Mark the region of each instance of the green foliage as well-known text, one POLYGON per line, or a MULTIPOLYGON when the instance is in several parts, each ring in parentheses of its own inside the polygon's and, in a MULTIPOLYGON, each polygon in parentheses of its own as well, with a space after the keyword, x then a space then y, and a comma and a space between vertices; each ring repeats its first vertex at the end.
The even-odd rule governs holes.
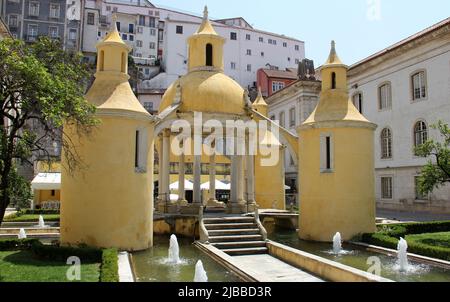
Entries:
POLYGON ((16 239, 11 239, 9 240, 0 240, 0 251, 6 251, 29 250, 32 252, 33 256, 39 259, 49 261, 56 261, 65 262, 70 257, 75 256, 80 258, 82 264, 97 263, 101 263, 100 270, 100 282, 119 282, 118 267, 118 253, 117 249, 102 249, 85 246, 71 247, 65 247, 53 245, 44 245, 37 239, 26 239, 22 240, 16 239))
POLYGON ((10 186, 6 190, 6 194, 9 194, 10 199, 10 203, 14 205, 18 208, 29 207, 31 203, 30 201, 32 197, 30 183, 17 173, 17 168, 13 167, 9 175, 10 186))
MULTIPOLYGON (((3 281, 4 282, 72 282, 67 279, 67 271, 70 266, 64 261, 41 259, 28 250, 23 250, 19 251, 0 251, 0 269, 3 281)), ((100 263, 96 262, 97 263, 81 263, 81 280, 76 282, 98 282, 100 273, 100 263)))
POLYGON ((118 265, 118 251, 115 249, 105 249, 104 251, 103 249, 102 260, 100 279, 100 282, 119 282, 118 265))
MULTIPOLYGON (((37 223, 39 219, 39 214, 28 215, 24 214, 20 215, 16 214, 11 215, 4 219, 5 222, 35 222, 37 223)), ((43 219, 44 217, 45 222, 59 222, 60 220, 60 215, 58 214, 43 214, 43 219)))
POLYGON ((441 121, 439 121, 437 125, 430 126, 434 129, 438 129, 442 138, 442 142, 438 142, 434 140, 429 140, 422 145, 415 148, 415 152, 417 156, 426 157, 431 157, 426 166, 422 169, 422 173, 418 182, 418 190, 423 194, 429 194, 435 189, 445 185, 445 184, 450 182, 450 127, 441 121))
POLYGON ((64 123, 75 126, 76 131, 81 135, 88 135, 92 129, 98 122, 94 117, 95 107, 84 99, 84 94, 90 76, 88 67, 82 62, 82 54, 64 51, 59 42, 47 37, 42 37, 35 43, 27 44, 20 40, 6 39, 0 41, 0 90, 1 120, 6 122, 0 125, 0 222, 2 221, 4 211, 11 202, 16 202, 21 206, 26 205, 28 190, 24 180, 17 176, 14 167, 15 161, 19 160, 27 162, 32 154, 49 160, 53 157, 48 148, 54 143, 63 148, 67 167, 72 172, 81 162, 72 142, 64 133, 62 127, 64 123))
POLYGON ((379 228, 378 232, 374 234, 365 234, 361 237, 363 242, 392 249, 397 249, 398 240, 401 238, 405 238, 408 243, 408 252, 430 257, 437 258, 449 261, 450 259, 450 248, 443 246, 450 243, 447 231, 450 232, 450 221, 442 221, 440 222, 412 223, 393 225, 385 225, 379 228), (436 239, 433 244, 433 239, 438 235, 439 243, 438 245, 436 239), (442 234, 445 232, 446 236, 436 234, 442 234), (447 239, 447 243, 443 242, 447 239))
POLYGON ((66 247, 49 245, 45 245, 38 241, 32 243, 31 249, 34 255, 35 255, 42 259, 50 259, 55 260, 66 261, 70 257, 75 256, 80 258, 82 263, 93 262, 100 262, 101 260, 102 251, 101 249, 86 247, 66 247))
POLYGON ((36 209, 35 210, 29 209, 22 209, 19 211, 20 215, 55 215, 60 214, 60 211, 58 210, 54 210, 36 209))
POLYGON ((0 239, 0 251, 17 250, 27 250, 31 249, 32 244, 39 241, 40 240, 34 239, 21 239, 23 240, 15 239, 0 239))

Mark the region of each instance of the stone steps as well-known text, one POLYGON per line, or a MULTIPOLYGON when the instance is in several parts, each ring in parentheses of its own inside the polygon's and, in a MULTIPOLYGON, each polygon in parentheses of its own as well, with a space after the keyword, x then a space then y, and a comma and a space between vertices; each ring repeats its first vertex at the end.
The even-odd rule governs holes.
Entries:
POLYGON ((212 243, 212 247, 213 246, 219 249, 226 249, 243 248, 266 247, 266 242, 264 241, 242 241, 240 242, 228 242, 212 243))
POLYGON ((231 242, 251 241, 262 241, 263 239, 262 235, 234 235, 230 236, 210 236, 208 240, 212 243, 231 242))
POLYGON ((248 248, 228 249, 222 249, 222 251, 231 256, 239 256, 250 255, 267 254, 268 252, 268 248, 266 247, 258 247, 254 248, 248 248))
POLYGON ((204 218, 203 221, 205 225, 212 224, 232 223, 252 223, 254 222, 254 218, 250 217, 223 217, 219 218, 204 218))
POLYGON ((224 223, 220 224, 206 224, 205 226, 207 230, 213 230, 232 229, 240 229, 253 228, 253 229, 257 228, 257 225, 254 223, 224 223))
POLYGON ((220 250, 232 256, 249 255, 254 255, 267 254, 268 252, 264 239, 253 217, 231 216, 226 217, 212 218, 204 218, 203 222, 208 233, 211 245, 220 250))
POLYGON ((208 230, 209 235, 212 236, 217 236, 236 235, 256 235, 260 233, 259 229, 247 228, 249 229, 224 229, 212 230, 208 230))

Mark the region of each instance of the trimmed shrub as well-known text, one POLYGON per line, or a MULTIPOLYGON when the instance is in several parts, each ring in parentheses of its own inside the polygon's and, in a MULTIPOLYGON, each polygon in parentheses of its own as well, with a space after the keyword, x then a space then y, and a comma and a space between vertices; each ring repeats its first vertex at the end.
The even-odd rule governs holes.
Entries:
POLYGON ((40 240, 36 239, 20 239, 22 240, 16 239, 1 239, 0 242, 0 250, 2 251, 17 250, 27 250, 31 249, 32 245, 40 240))
POLYGON ((44 259, 64 261, 65 262, 70 257, 75 256, 80 258, 82 262, 100 262, 101 260, 102 251, 101 249, 86 247, 65 247, 49 245, 45 245, 38 241, 33 243, 31 249, 33 253, 38 257, 44 259))
POLYGON ((19 211, 20 215, 45 215, 60 214, 60 211, 58 210, 50 210, 34 209, 36 210, 28 209, 23 209, 19 211))
POLYGON ((118 251, 115 249, 104 249, 102 255, 102 260, 100 276, 100 282, 119 282, 118 265, 118 251))
MULTIPOLYGON (((442 221, 440 222, 412 223, 384 226, 379 227, 378 233, 372 234, 364 234, 362 237, 362 241, 366 243, 392 249, 397 249, 397 246, 399 238, 404 238, 408 235, 446 232, 450 232, 450 221, 442 221)), ((408 240, 408 250, 409 252, 429 257, 441 259, 448 261, 450 261, 450 250, 443 247, 426 245, 420 242, 408 240)))
POLYGON ((378 233, 374 233, 376 234, 363 234, 362 239, 363 242, 373 245, 381 246, 387 248, 393 249, 397 249, 398 239, 389 236, 384 234, 378 233))

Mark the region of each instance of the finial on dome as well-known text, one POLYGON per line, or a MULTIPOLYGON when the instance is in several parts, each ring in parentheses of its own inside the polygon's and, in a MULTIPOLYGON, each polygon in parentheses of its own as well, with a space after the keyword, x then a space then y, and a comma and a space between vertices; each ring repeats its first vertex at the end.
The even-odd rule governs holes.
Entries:
POLYGON ((336 49, 336 44, 334 40, 332 40, 331 43, 331 48, 330 53, 328 59, 325 64, 342 64, 342 63, 337 54, 336 49))
POLYGON ((250 108, 252 105, 252 103, 249 96, 249 90, 246 88, 244 91, 244 96, 243 94, 245 106, 246 107, 250 108))
POLYGON ((262 97, 262 91, 260 86, 258 86, 258 93, 257 97, 260 98, 258 97, 262 97))
POLYGON ((182 100, 182 90, 181 85, 179 82, 176 87, 176 91, 175 96, 173 101, 173 105, 176 105, 181 104, 182 100))
POLYGON ((207 5, 205 5, 203 13, 203 20, 208 20, 209 18, 208 8, 207 5))
POLYGON ((118 14, 114 13, 112 15, 112 22, 111 26, 112 24, 111 29, 113 31, 118 31, 117 24, 117 15, 118 14))

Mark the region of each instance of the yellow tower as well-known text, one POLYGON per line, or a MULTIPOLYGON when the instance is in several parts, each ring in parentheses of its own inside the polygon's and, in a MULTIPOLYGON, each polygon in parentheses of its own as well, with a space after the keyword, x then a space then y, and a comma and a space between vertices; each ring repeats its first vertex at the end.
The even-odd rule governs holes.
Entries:
MULTIPOLYGON (((264 155, 269 153, 259 151, 255 157, 255 194, 256 200, 260 208, 267 209, 276 209, 285 210, 285 184, 284 161, 284 148, 280 142, 271 131, 266 131, 266 134, 264 138, 260 143, 262 148, 267 148, 267 152, 270 148, 273 154, 278 154, 279 156, 278 160, 270 165, 265 165, 264 163, 269 157, 264 155)), ((252 106, 254 110, 266 117, 268 117, 268 106, 263 97, 260 89, 258 89, 258 95, 252 106)))
POLYGON ((377 126, 366 119, 355 107, 349 99, 347 84, 347 66, 342 63, 336 53, 335 44, 333 40, 330 54, 326 63, 321 67, 322 89, 319 104, 311 115, 298 129, 299 138, 299 163, 300 209, 299 234, 301 239, 327 242, 331 241, 336 232, 340 232, 344 240, 348 240, 359 234, 375 231, 375 201, 374 178, 374 131, 377 126))
MULTIPOLYGON (((69 124, 65 125, 65 131, 73 142, 84 166, 71 173, 64 168, 62 172, 61 223, 61 242, 65 245, 85 244, 96 247, 112 247, 131 251, 147 249, 153 245, 153 196, 152 192, 153 176, 153 131, 152 117, 140 104, 130 87, 127 62, 130 49, 121 39, 116 27, 116 23, 113 17, 112 29, 102 42, 97 45, 98 61, 95 81, 86 96, 87 101, 97 106, 96 116, 101 122, 89 137, 79 137, 74 126, 69 124)), ((63 157, 63 163, 67 160, 63 157)))

